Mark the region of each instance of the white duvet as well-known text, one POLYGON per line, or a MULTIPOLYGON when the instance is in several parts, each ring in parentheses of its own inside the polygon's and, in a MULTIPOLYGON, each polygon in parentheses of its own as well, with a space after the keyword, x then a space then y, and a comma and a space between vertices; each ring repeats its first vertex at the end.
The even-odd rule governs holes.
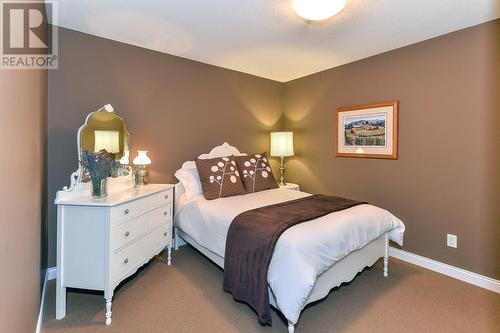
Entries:
MULTIPOLYGON (((389 231, 390 239, 402 245, 405 227, 401 221, 386 210, 367 204, 363 204, 296 225, 286 230, 277 242, 268 271, 268 283, 275 297, 278 308, 291 323, 296 323, 317 278, 334 264, 352 252, 359 249, 389 231)), ((180 198, 174 224, 200 244, 224 258, 226 236, 230 223, 240 213, 251 209, 308 196, 308 193, 284 189, 273 189, 245 195, 211 200, 207 200, 199 195, 188 201, 184 198, 180 198)))

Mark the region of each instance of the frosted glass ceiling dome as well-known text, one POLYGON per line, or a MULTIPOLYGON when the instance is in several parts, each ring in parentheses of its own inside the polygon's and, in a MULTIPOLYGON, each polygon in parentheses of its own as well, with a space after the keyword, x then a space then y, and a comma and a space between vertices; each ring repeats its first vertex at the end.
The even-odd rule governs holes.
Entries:
POLYGON ((315 21, 324 20, 333 16, 339 13, 345 6, 347 0, 293 0, 293 7, 297 15, 307 20, 311 21, 315 21))

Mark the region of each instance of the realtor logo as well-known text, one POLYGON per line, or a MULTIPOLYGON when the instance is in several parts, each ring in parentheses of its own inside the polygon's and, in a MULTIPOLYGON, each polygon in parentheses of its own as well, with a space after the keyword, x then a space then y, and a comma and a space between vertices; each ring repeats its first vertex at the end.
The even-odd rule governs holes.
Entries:
POLYGON ((54 2, 16 1, 0 1, 1 13, 1 59, 0 68, 5 69, 53 69, 57 68, 57 36, 56 7, 54 2), (52 24, 48 24, 50 16, 52 19, 52 24))

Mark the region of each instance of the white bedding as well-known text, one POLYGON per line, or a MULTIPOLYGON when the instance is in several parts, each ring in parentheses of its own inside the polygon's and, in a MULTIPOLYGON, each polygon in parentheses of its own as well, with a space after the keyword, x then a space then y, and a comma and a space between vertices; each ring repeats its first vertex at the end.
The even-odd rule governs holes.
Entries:
MULTIPOLYGON (((402 245, 405 227, 401 221, 386 210, 365 204, 329 214, 320 218, 293 226, 284 232, 277 242, 268 271, 268 283, 273 292, 279 309, 288 320, 295 324, 318 277, 335 263, 354 251, 359 249, 389 231, 390 239, 402 245)), ((236 215, 247 210, 311 195, 304 192, 285 189, 274 189, 243 195, 207 201, 201 194, 190 199, 180 198, 173 223, 200 244, 223 258, 228 227, 236 215)))

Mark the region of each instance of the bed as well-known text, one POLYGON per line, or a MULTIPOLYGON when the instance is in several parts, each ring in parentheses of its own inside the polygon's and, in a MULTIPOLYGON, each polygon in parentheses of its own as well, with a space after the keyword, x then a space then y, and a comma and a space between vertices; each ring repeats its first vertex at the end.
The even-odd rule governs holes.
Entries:
MULTIPOLYGON (((293 333, 301 311, 308 304, 326 297, 331 289, 351 280, 367 266, 372 266, 379 258, 384 258, 383 275, 388 277, 388 243, 391 239, 402 245, 405 224, 385 210, 368 204, 364 204, 327 215, 292 227, 282 234, 274 250, 267 277, 270 304, 284 315, 288 322, 288 332, 293 333)), ((174 223, 175 245, 176 250, 183 239, 220 267, 224 269, 224 254, 227 231, 234 217, 240 213, 255 208, 304 197, 311 194, 287 189, 272 189, 259 192, 207 201, 201 194, 187 199, 183 184, 179 183, 175 187, 174 223)), ((200 155, 199 159, 203 159, 235 155, 245 155, 235 148, 226 143, 213 149, 207 154, 200 155)))

